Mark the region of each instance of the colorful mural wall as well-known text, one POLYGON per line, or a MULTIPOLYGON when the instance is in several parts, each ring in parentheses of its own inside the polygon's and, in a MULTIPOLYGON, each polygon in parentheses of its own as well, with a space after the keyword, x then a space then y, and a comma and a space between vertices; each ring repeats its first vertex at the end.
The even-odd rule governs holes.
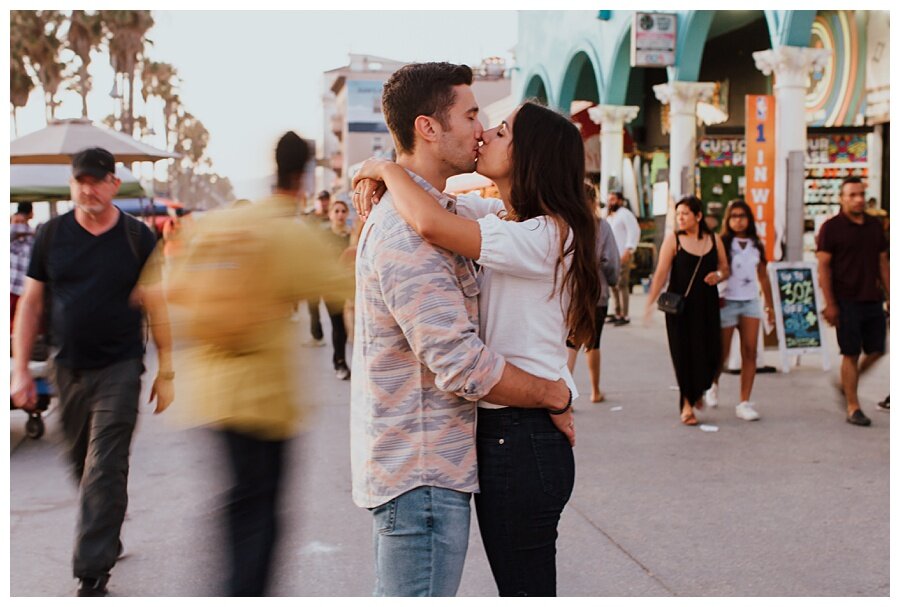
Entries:
POLYGON ((809 47, 831 49, 832 56, 824 69, 815 72, 811 75, 806 100, 807 125, 816 127, 859 126, 865 123, 866 39, 865 15, 852 10, 819 11, 813 24, 809 47))

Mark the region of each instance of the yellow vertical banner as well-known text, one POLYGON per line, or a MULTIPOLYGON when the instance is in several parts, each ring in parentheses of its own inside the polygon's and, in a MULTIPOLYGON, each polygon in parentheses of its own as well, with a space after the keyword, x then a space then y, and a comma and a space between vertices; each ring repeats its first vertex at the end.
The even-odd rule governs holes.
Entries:
POLYGON ((745 118, 746 157, 745 170, 745 199, 753 211, 758 234, 764 245, 768 262, 773 260, 775 241, 775 204, 774 200, 775 166, 775 97, 770 95, 746 95, 745 118))

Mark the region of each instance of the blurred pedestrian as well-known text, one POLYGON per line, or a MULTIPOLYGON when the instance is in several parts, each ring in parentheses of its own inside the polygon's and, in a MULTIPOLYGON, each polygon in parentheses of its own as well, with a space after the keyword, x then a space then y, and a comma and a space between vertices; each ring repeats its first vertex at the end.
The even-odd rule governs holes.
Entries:
MULTIPOLYGON (((350 376, 350 371, 346 361, 347 330, 344 321, 345 299, 329 299, 324 302, 331 321, 332 329, 333 363, 337 379, 348 380, 350 376)), ((347 225, 349 210, 347 203, 342 200, 335 200, 329 209, 330 229, 326 233, 329 241, 332 245, 331 250, 335 258, 340 260, 350 245, 351 230, 347 225)))
POLYGON ((889 306, 889 273, 888 244, 878 219, 866 214, 865 185, 859 177, 848 177, 842 183, 840 189, 841 211, 822 225, 817 238, 817 251, 819 282, 825 299, 824 319, 835 328, 842 359, 840 373, 840 389, 846 402, 846 421, 854 425, 869 426, 872 421, 861 411, 858 393, 859 380, 885 352, 886 328, 885 305, 889 306))
MULTIPOLYGON (((310 224, 325 231, 331 230, 330 212, 331 204, 331 193, 327 190, 322 190, 317 197, 313 210, 305 215, 310 224)), ((326 344, 324 338, 324 331, 321 323, 320 312, 320 303, 317 299, 316 301, 307 301, 307 305, 310 317, 310 325, 311 339, 304 344, 323 348, 326 344)))
MULTIPOLYGON (((596 253, 598 260, 598 270, 597 280, 600 287, 600 296, 596 306, 595 323, 595 332, 590 343, 585 346, 585 357, 587 362, 591 387, 591 401, 595 403, 603 402, 606 398, 600 388, 600 376, 601 360, 600 341, 603 327, 607 316, 611 285, 616 284, 620 269, 620 258, 615 238, 609 223, 599 217, 595 189, 589 185, 586 189, 586 194, 594 209, 597 222, 597 234, 596 253)), ((574 372, 574 368, 577 358, 578 350, 570 339, 566 341, 569 349, 568 366, 570 372, 574 372)))
POLYGON ((729 265, 729 277, 719 290, 724 303, 720 310, 720 319, 722 330, 722 358, 713 383, 705 395, 705 402, 711 407, 717 407, 719 402, 718 383, 722 370, 730 354, 733 335, 736 328, 739 332, 741 349, 740 401, 735 410, 737 417, 746 421, 755 421, 760 417, 750 399, 757 368, 757 348, 761 321, 764 312, 769 326, 774 326, 775 319, 772 292, 767 270, 767 262, 764 247, 758 236, 751 208, 742 198, 730 202, 725 211, 721 233, 721 238, 729 265), (765 307, 761 305, 760 290, 765 300, 765 307))
POLYGON ((612 321, 614 326, 621 326, 630 323, 629 310, 629 301, 631 289, 630 277, 634 254, 640 238, 640 228, 637 220, 624 199, 621 192, 611 191, 608 196, 607 204, 608 212, 607 219, 613 232, 619 253, 620 259, 618 281, 612 286, 612 290, 615 306, 615 313, 612 321))
POLYGON ((299 300, 352 296, 351 272, 334 259, 321 255, 329 246, 322 231, 294 219, 300 199, 303 172, 311 152, 305 142, 293 132, 287 132, 276 146, 277 185, 273 196, 257 203, 210 212, 183 232, 183 253, 174 259, 168 278, 168 298, 180 320, 175 331, 193 345, 184 354, 188 391, 186 402, 196 423, 210 426, 221 444, 222 456, 232 478, 225 505, 227 535, 227 593, 232 596, 263 596, 268 590, 273 552, 279 535, 277 510, 288 442, 304 425, 310 406, 295 389, 296 354, 289 324, 293 303, 299 300))
POLYGON ((649 323, 655 302, 668 280, 667 292, 681 299, 681 311, 665 314, 669 348, 679 388, 679 407, 682 423, 690 426, 697 425, 694 409, 702 409, 704 392, 711 386, 720 365, 721 353, 721 334, 718 291, 714 286, 729 277, 728 260, 721 240, 710 229, 705 221, 701 200, 692 194, 679 200, 675 207, 676 230, 666 236, 662 244, 657 268, 652 280, 645 311, 645 322, 649 323))
POLYGON ((18 301, 23 292, 34 239, 34 232, 28 223, 33 215, 31 203, 19 203, 16 213, 12 217, 10 227, 10 309, 11 333, 18 301))
MULTIPOLYGON (((563 326, 528 326, 543 344, 550 337, 563 353, 558 366, 547 372, 548 361, 536 358, 530 374, 508 362, 479 339, 479 287, 471 257, 478 255, 471 238, 466 240, 464 256, 425 239, 403 220, 398 197, 406 198, 407 206, 426 203, 439 222, 456 223, 457 200, 441 192, 450 176, 474 171, 482 131, 469 67, 445 63, 408 64, 393 74, 383 87, 382 108, 398 149, 398 166, 384 161, 382 166, 401 179, 399 191, 389 192, 366 220, 357 253, 356 330, 351 407, 351 461, 354 503, 372 511, 377 596, 454 596, 458 588, 468 547, 471 494, 479 489, 475 431, 477 399, 501 405, 556 409, 560 415, 544 415, 544 428, 553 433, 543 445, 555 471, 572 448, 548 417, 557 418, 574 440, 569 408, 571 393, 560 376, 566 371, 563 326)), ((508 231, 526 231, 540 221, 506 223, 493 214, 480 220, 491 225, 490 242, 506 242, 508 231)), ((569 467, 561 479, 554 472, 553 495, 546 498, 555 504, 567 499, 573 479, 569 467)), ((491 133, 495 162, 500 162, 513 125, 507 124, 491 133)), ((370 180, 354 183, 354 202, 367 199, 373 188, 370 180)), ((559 301, 536 296, 528 302, 562 313, 559 301)), ((518 253, 519 248, 495 252, 494 261, 499 264, 518 253)), ((467 221, 467 227, 478 238, 479 223, 467 221)), ((580 175, 576 197, 583 202, 580 175)), ((556 527, 554 514, 543 528, 556 527)), ((572 124, 560 118, 554 129, 572 124)), ((533 428, 531 419, 522 414, 523 423, 533 428)), ((503 535, 503 522, 491 528, 503 535)), ((540 235, 557 234, 549 226, 540 235)), ((515 323, 518 334, 526 322, 515 323)), ((542 541, 541 556, 549 554, 542 541)), ((529 488, 540 481, 530 477, 529 488)), ((509 312, 494 311, 492 318, 509 312)))
POLYGON ((44 224, 37 234, 14 329, 14 357, 11 395, 16 406, 31 410, 37 403, 35 384, 28 368, 32 347, 44 315, 44 291, 50 290, 51 330, 59 350, 55 358, 56 385, 63 433, 75 478, 80 486, 78 527, 73 560, 73 573, 80 581, 77 596, 106 596, 110 572, 122 550, 120 533, 128 499, 129 450, 137 418, 144 362, 141 304, 148 310, 151 332, 157 349, 158 369, 149 400, 157 399, 156 414, 166 409, 174 397, 170 334, 165 307, 155 287, 161 279, 158 258, 152 255, 157 240, 144 224, 117 209, 111 202, 121 183, 115 175, 115 158, 103 148, 90 148, 73 156, 70 186, 75 209, 44 224))

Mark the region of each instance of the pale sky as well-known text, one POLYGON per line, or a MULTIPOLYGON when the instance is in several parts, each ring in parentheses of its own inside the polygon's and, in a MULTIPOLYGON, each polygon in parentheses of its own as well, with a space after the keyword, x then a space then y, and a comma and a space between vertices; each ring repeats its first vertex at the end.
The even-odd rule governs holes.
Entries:
MULTIPOLYGON (((509 60, 516 41, 518 22, 515 11, 381 11, 248 12, 200 11, 154 11, 155 25, 147 35, 153 44, 146 52, 151 59, 174 64, 182 80, 181 97, 186 109, 200 119, 211 133, 208 153, 217 172, 232 179, 240 196, 240 182, 272 174, 274 142, 289 128, 305 137, 321 140, 323 124, 321 104, 324 71, 347 65, 350 52, 406 61, 442 60, 477 65, 485 57, 497 55, 509 60)), ((96 55, 90 66, 94 87, 88 98, 89 116, 97 123, 114 110, 109 94, 114 78, 106 55, 96 55)), ((46 126, 42 91, 35 89, 27 106, 19 111, 19 136, 46 126)), ((72 91, 59 95, 64 104, 57 109, 57 118, 81 117, 80 97, 72 91)), ((156 144, 162 147, 161 108, 150 107, 150 121, 159 135, 156 144)), ((10 118, 10 138, 15 136, 10 118)), ((140 109, 140 95, 135 104, 140 109)))

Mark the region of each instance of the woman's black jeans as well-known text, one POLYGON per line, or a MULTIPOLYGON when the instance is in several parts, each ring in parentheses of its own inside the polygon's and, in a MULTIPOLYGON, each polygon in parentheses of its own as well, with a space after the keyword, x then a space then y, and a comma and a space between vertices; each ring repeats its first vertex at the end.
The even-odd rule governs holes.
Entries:
POLYGON ((573 452, 566 437, 554 426, 547 410, 514 408, 492 409, 478 408, 477 447, 480 491, 474 498, 481 536, 500 596, 556 596, 556 569, 555 565, 557 528, 561 513, 571 494, 574 483, 575 468, 573 452))

